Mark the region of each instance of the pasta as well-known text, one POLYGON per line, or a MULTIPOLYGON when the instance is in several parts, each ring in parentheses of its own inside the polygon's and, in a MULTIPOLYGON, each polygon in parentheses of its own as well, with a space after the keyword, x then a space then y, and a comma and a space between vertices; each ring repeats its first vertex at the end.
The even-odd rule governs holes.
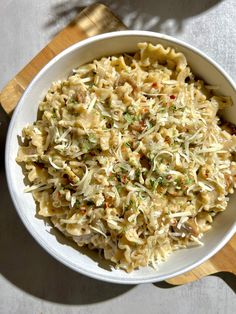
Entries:
POLYGON ((23 165, 29 184, 25 191, 31 192, 38 205, 38 214, 43 217, 49 217, 54 225, 67 237, 72 238, 78 245, 99 250, 107 260, 113 262, 115 266, 129 272, 139 267, 150 266, 155 268, 175 250, 195 245, 202 245, 201 237, 211 228, 215 214, 226 209, 229 194, 234 192, 236 185, 236 165, 235 160, 236 138, 233 127, 228 123, 222 123, 217 114, 219 109, 231 105, 231 98, 213 95, 211 87, 193 75, 184 55, 170 47, 166 48, 159 44, 139 43, 137 53, 105 57, 79 67, 65 80, 54 82, 39 106, 39 115, 36 121, 22 130, 22 144, 19 149, 16 161, 23 165))

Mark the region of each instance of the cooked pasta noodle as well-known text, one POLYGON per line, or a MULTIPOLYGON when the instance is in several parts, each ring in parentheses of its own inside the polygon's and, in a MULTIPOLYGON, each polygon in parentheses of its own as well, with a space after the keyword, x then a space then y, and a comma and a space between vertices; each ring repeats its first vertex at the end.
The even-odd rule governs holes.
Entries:
POLYGON ((78 245, 101 251, 106 259, 112 261, 116 267, 121 268, 129 272, 142 266, 157 266, 159 262, 165 260, 172 251, 194 245, 202 244, 201 237, 211 228, 215 214, 226 209, 229 193, 233 193, 235 186, 236 167, 235 158, 236 137, 232 133, 233 128, 228 124, 222 125, 217 113, 219 109, 231 104, 230 97, 214 96, 211 88, 193 75, 184 55, 170 47, 165 48, 159 44, 139 43, 137 53, 105 57, 79 67, 66 80, 54 82, 39 106, 39 118, 32 124, 25 127, 22 132, 23 145, 19 147, 17 161, 23 163, 30 185, 25 191, 31 192, 39 207, 38 215, 45 217, 49 217, 56 228, 75 241, 78 245))

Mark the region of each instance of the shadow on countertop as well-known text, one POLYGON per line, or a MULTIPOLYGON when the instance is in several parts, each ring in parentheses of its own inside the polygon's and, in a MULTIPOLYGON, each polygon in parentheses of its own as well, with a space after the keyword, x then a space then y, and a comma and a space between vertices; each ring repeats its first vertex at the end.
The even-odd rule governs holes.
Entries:
POLYGON ((234 274, 227 272, 220 272, 212 275, 210 276, 214 276, 222 279, 236 294, 236 276, 234 274))
POLYGON ((0 193, 1 197, 0 206, 0 265, 0 273, 13 284, 22 290, 37 297, 48 301, 65 304, 90 304, 104 301, 118 296, 125 293, 135 286, 129 285, 119 285, 107 283, 92 279, 76 273, 54 259, 40 247, 27 231, 23 225, 15 210, 8 191, 4 170, 4 150, 6 133, 9 119, 0 107, 0 121, 1 125, 0 142, 0 193))
MULTIPOLYGON (((136 0, 122 0, 118 1, 108 0, 103 1, 97 1, 103 3, 109 7, 114 13, 120 17, 126 26, 130 29, 138 29, 154 31, 164 33, 171 35, 174 35, 181 32, 184 20, 192 16, 198 15, 210 9, 223 0, 207 0, 209 1, 201 0, 198 1, 194 0, 167 0, 163 1, 153 0, 142 1, 136 0)), ((75 0, 67 1, 64 0, 52 6, 51 14, 52 18, 45 25, 46 28, 53 28, 57 24, 58 20, 69 21, 73 20, 80 11, 87 6, 97 2, 92 0, 83 0, 79 1, 75 0)))
MULTIPOLYGON (((66 267, 54 259, 39 246, 27 231, 18 217, 10 198, 3 168, 3 158, 1 153, 0 181, 1 179, 0 191, 1 199, 0 222, 0 228, 1 232, 0 237, 0 273, 9 281, 20 289, 32 295, 45 300, 57 303, 74 305, 81 304, 91 304, 105 301, 119 296, 126 293, 135 287, 134 285, 121 285, 102 282, 86 277, 75 272, 66 267)), ((8 120, 0 108, 0 119, 2 126, 2 131, 0 136, 1 142, 0 152, 4 152, 4 138, 5 138, 8 120)), ((222 279, 236 292, 236 286, 235 277, 228 273, 220 273, 216 275, 222 279)), ((153 283, 155 287, 163 289, 176 288, 176 286, 163 282, 153 283)))
MULTIPOLYGON (((207 277, 211 276, 213 277, 217 277, 221 279, 236 293, 236 278, 234 274, 227 272, 220 272, 204 277, 200 278, 202 279, 197 280, 200 281, 207 277)), ((154 283, 152 284, 158 288, 166 289, 175 288, 182 286, 184 286, 182 285, 174 285, 168 283, 168 282, 162 281, 164 282, 160 282, 154 283)), ((194 282, 185 283, 184 285, 190 285, 197 281, 192 281, 194 282)))
MULTIPOLYGON (((67 268, 55 260, 48 254, 37 244, 26 230, 16 213, 7 188, 3 167, 4 140, 7 126, 7 118, 0 112, 0 121, 4 120, 1 136, 0 147, 0 174, 1 178, 0 191, 1 198, 0 227, 1 232, 0 239, 0 272, 4 277, 16 286, 24 291, 37 297, 48 301, 66 304, 90 304, 100 302, 114 298, 127 292, 136 286, 124 285, 119 285, 101 282, 81 275, 67 268)), ((142 11, 137 11, 138 0, 132 1, 121 0, 116 2, 109 0, 104 2, 116 13, 123 18, 124 23, 131 29, 140 29, 157 31, 172 34, 178 33, 181 29, 183 20, 191 16, 199 14, 217 4, 219 0, 204 1, 184 0, 166 0, 164 6, 162 1, 156 1, 152 0, 143 2, 144 7, 142 11), (157 11, 156 16, 153 16, 153 11, 157 11)), ((52 27, 56 23, 58 19, 71 19, 85 6, 95 2, 93 1, 80 1, 80 6, 78 6, 78 1, 73 0, 60 3, 52 8, 54 18, 44 27, 52 27)), ((228 273, 220 273, 216 275, 223 280, 236 292, 236 286, 235 277, 228 273)), ((176 287, 164 282, 160 282, 153 285, 159 288, 166 289, 176 287)))
POLYGON ((30 235, 25 228, 18 217, 10 198, 3 172, 1 169, 1 178, 0 195, 2 195, 1 201, 0 222, 1 237, 0 238, 0 273, 8 280, 23 291, 42 299, 53 302, 64 304, 90 304, 104 301, 118 296, 125 293, 134 287, 129 285, 118 285, 103 282, 86 277, 75 272, 66 267, 54 259, 39 246, 30 235))

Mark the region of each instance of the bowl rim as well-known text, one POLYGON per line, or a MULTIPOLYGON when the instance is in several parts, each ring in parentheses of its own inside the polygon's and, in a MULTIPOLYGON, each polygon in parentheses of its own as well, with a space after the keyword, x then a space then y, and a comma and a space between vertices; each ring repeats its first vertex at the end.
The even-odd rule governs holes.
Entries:
POLYGON ((36 229, 27 223, 27 220, 21 212, 17 202, 17 198, 13 192, 12 179, 10 172, 9 155, 10 157, 10 142, 18 112, 22 109, 26 95, 28 94, 31 89, 50 67, 69 53, 80 48, 103 39, 107 39, 115 37, 130 36, 144 36, 152 38, 163 39, 169 41, 170 43, 179 45, 197 54, 215 67, 224 77, 234 90, 236 90, 236 85, 233 80, 220 65, 202 51, 183 41, 167 35, 156 32, 136 30, 124 30, 97 35, 83 40, 65 49, 46 64, 33 79, 28 86, 21 97, 14 111, 9 125, 6 139, 5 158, 5 167, 7 183, 11 198, 15 208, 21 220, 26 228, 36 241, 42 247, 52 256, 57 260, 71 269, 89 277, 111 283, 126 284, 153 283, 169 279, 180 275, 189 271, 198 266, 210 258, 220 250, 230 239, 236 232, 236 220, 219 243, 207 252, 203 257, 183 268, 177 271, 170 272, 166 275, 158 275, 158 272, 150 278, 137 279, 132 277, 128 278, 117 278, 110 276, 105 276, 91 272, 88 269, 79 267, 70 262, 61 256, 41 238, 36 229))

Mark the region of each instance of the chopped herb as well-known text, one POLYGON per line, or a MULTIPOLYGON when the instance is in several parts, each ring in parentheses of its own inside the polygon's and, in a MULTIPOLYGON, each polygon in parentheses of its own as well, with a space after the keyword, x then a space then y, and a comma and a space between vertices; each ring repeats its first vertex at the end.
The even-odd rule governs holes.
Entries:
POLYGON ((160 111, 160 113, 166 112, 166 108, 161 108, 160 111))
POLYGON ((150 184, 152 188, 152 190, 155 190, 159 184, 160 186, 167 185, 168 183, 168 181, 162 176, 161 176, 156 179, 151 178, 150 180, 150 184))
POLYGON ((91 149, 90 143, 89 143, 86 141, 82 143, 82 150, 85 154, 86 153, 91 149))
POLYGON ((127 142, 124 144, 128 147, 131 147, 131 144, 128 142, 127 142))
POLYGON ((134 201, 132 200, 131 199, 129 204, 132 208, 134 205, 134 201))
POLYGON ((64 186, 65 189, 69 189, 70 190, 74 188, 69 184, 64 186))
POLYGON ((77 200, 76 199, 75 206, 78 207, 81 205, 81 201, 77 200))
POLYGON ((76 104, 78 102, 73 98, 69 98, 68 101, 68 103, 72 104, 76 104))
POLYGON ((181 179, 180 178, 176 178, 174 181, 177 186, 181 185, 181 179))
POLYGON ((116 187, 118 192, 120 193, 122 189, 122 188, 121 184, 117 184, 116 187))
POLYGON ((156 155, 154 153, 150 153, 150 151, 147 155, 147 157, 151 162, 155 157, 156 155))
POLYGON ((150 179, 150 184, 153 190, 157 187, 158 184, 157 180, 154 179, 150 179))
POLYGON ((52 111, 52 118, 55 119, 57 118, 56 112, 56 108, 53 108, 52 111))
POLYGON ((190 185, 194 183, 194 179, 190 178, 187 178, 185 181, 186 186, 187 185, 190 185))
POLYGON ((153 123, 147 120, 146 119, 146 124, 148 129, 150 129, 154 126, 153 123))
POLYGON ((142 116, 141 114, 140 114, 136 116, 135 120, 140 121, 141 121, 143 117, 142 116))
POLYGON ((120 165, 120 168, 121 172, 127 172, 127 169, 122 165, 120 165))
POLYGON ((135 176, 138 177, 139 177, 141 173, 140 169, 136 169, 135 172, 135 176))
POLYGON ((130 124, 134 121, 134 117, 130 114, 129 113, 125 113, 124 116, 125 120, 130 124))
POLYGON ((97 139, 95 134, 92 133, 88 135, 88 140, 92 143, 97 143, 97 139))
POLYGON ((162 176, 161 176, 159 177, 158 177, 157 181, 159 186, 160 184, 162 186, 167 184, 167 180, 162 176))

